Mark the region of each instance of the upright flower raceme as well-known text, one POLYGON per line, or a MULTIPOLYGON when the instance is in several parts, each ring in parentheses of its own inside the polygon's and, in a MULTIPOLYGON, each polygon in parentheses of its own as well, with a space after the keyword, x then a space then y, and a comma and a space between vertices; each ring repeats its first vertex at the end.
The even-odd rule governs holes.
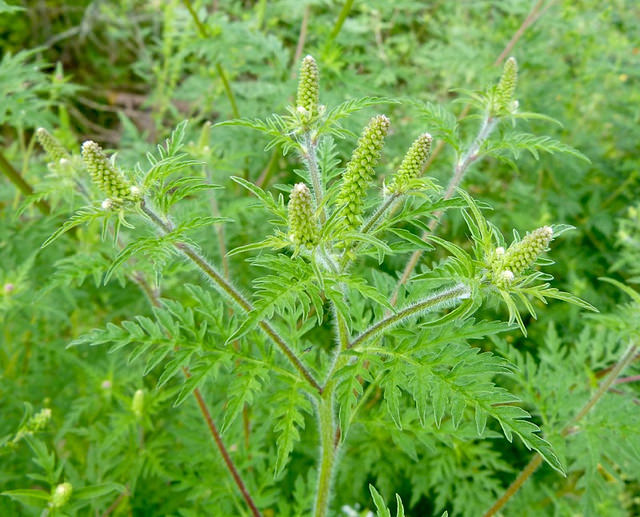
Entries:
POLYGON ((289 233, 290 238, 296 246, 305 246, 310 249, 314 247, 318 242, 319 238, 319 232, 314 213, 311 193, 308 187, 303 183, 297 183, 292 189, 288 205, 289 233))
POLYGON ((50 133, 45 128, 38 128, 36 132, 36 136, 40 144, 47 154, 50 160, 57 164, 62 160, 71 158, 69 154, 62 144, 50 133))
POLYGON ((511 57, 505 62, 502 75, 498 84, 495 89, 493 104, 492 108, 493 114, 499 116, 506 115, 515 111, 517 107, 517 102, 514 98, 517 81, 518 66, 515 58, 511 57))
POLYGON ((121 172, 116 169, 106 156, 100 146, 96 143, 92 141, 86 141, 82 146, 82 156, 85 164, 94 182, 110 199, 109 207, 118 201, 123 200, 135 201, 139 200, 141 195, 139 187, 134 186, 125 178, 121 172))
POLYGON ((401 194, 406 192, 410 187, 411 180, 419 177, 425 164, 429 157, 431 149, 432 138, 430 134, 425 133, 414 141, 404 158, 398 170, 391 180, 390 184, 386 186, 386 191, 391 194, 401 194))
POLYGON ((504 248, 497 248, 491 260, 491 265, 494 283, 500 287, 506 287, 514 281, 517 276, 521 274, 532 266, 540 255, 547 249, 549 244, 553 238, 553 229, 549 226, 544 226, 527 234, 521 241, 514 243, 505 251, 504 248))
POLYGON ((390 123, 389 119, 382 114, 372 118, 359 139, 351 159, 347 165, 343 178, 341 189, 337 199, 337 204, 340 208, 348 226, 353 229, 357 229, 362 224, 362 215, 366 192, 375 174, 374 168, 379 161, 385 137, 389 129, 390 123))
POLYGON ((296 105, 299 111, 305 110, 302 112, 309 118, 315 117, 319 111, 319 73, 316 61, 312 56, 308 55, 302 60, 299 76, 296 105))

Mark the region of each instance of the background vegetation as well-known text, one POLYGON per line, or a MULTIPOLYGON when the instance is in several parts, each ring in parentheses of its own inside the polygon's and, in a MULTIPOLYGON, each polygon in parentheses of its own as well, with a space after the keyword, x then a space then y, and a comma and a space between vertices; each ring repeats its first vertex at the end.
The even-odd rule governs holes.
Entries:
MULTIPOLYGON (((504 510, 504 515, 640 515, 640 425, 636 365, 626 371, 620 394, 610 393, 575 436, 559 433, 630 340, 620 338, 620 329, 640 314, 623 306, 628 296, 599 277, 611 277, 632 286, 640 280, 640 5, 632 0, 427 2, 411 0, 354 2, 281 0, 190 2, 176 0, 104 2, 0 2, 0 289, 0 490, 45 488, 67 479, 76 487, 98 487, 82 494, 90 506, 77 506, 78 515, 243 515, 246 511, 192 400, 173 407, 182 380, 155 391, 159 374, 105 346, 66 346, 90 330, 152 312, 147 299, 126 275, 135 270, 156 279, 151 261, 118 272, 106 286, 101 280, 116 253, 109 239, 101 242, 99 228, 86 226, 41 251, 40 246, 83 201, 47 169, 47 158, 35 144, 34 129, 43 125, 73 150, 88 137, 118 151, 118 163, 132 167, 187 118, 185 139, 190 156, 205 163, 200 174, 226 188, 200 195, 193 211, 232 218, 218 233, 206 227, 192 233, 210 258, 228 268, 246 289, 261 271, 243 256, 224 257, 226 250, 262 239, 272 231, 250 196, 229 178, 239 175, 274 193, 295 182, 300 159, 277 148, 265 152, 265 136, 241 128, 211 127, 211 123, 239 117, 266 117, 292 103, 300 57, 312 53, 321 68, 322 103, 331 106, 362 96, 394 97, 402 102, 364 109, 344 124, 355 133, 381 108, 394 122, 382 168, 392 170, 417 133, 430 129, 430 118, 409 100, 442 104, 459 116, 463 138, 472 139, 478 121, 466 111, 459 88, 477 90, 495 82, 505 55, 517 56, 520 72, 517 96, 522 110, 546 114, 561 124, 537 119, 519 123, 532 133, 549 135, 588 156, 589 163, 570 153, 522 155, 516 160, 484 159, 469 172, 463 187, 492 210, 488 217, 504 233, 560 222, 577 227, 553 245, 555 286, 586 300, 611 317, 586 318, 582 309, 558 302, 536 308, 539 318, 526 321, 528 336, 513 330, 472 343, 513 361, 519 368, 503 383, 522 400, 567 467, 567 478, 543 466, 504 510), (32 414, 50 407, 52 418, 42 432, 19 436, 32 414), (136 390, 144 390, 144 408, 138 411, 132 401, 136 390)), ((495 428, 489 439, 477 440, 464 425, 455 432, 431 430, 429 440, 399 441, 389 427, 364 423, 354 430, 335 482, 336 515, 374 507, 367 486, 372 483, 388 502, 398 492, 409 515, 481 515, 532 457, 521 444, 506 442, 495 428)), ((267 515, 303 515, 315 487, 315 418, 310 410, 285 472, 273 475, 281 391, 269 388, 265 371, 235 418, 225 423, 223 437, 267 515)), ((162 256, 162 295, 193 305, 187 284, 201 281, 185 262, 162 256)), ((235 402, 232 385, 242 373, 225 363, 216 377, 200 386, 215 415, 224 415, 235 402)), ((445 146, 428 171, 443 186, 448 182, 453 150, 445 146)), ((464 242, 467 231, 461 216, 451 213, 439 233, 454 242, 464 242)), ((38 515, 38 510, 13 498, 1 497, 0 515, 38 515)), ((380 269, 394 278, 407 258, 391 257, 380 269)), ((338 156, 347 159, 355 139, 336 142, 338 156)), ((367 422, 376 422, 376 397, 372 398, 367 422)), ((486 318, 499 318, 500 310, 486 309, 486 318)))

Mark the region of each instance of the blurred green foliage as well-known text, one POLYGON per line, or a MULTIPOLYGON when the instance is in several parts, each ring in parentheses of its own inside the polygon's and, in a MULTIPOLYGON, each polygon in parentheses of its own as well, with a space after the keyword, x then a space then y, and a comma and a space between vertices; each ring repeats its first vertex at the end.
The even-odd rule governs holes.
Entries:
MULTIPOLYGON (((393 121, 382 170, 396 168, 407 145, 430 124, 412 101, 441 103, 458 115, 466 112, 459 89, 479 90, 500 74, 494 63, 536 3, 544 6, 542 15, 523 34, 511 51, 519 63, 518 100, 522 111, 544 113, 560 123, 532 119, 521 124, 531 133, 548 135, 579 150, 590 159, 590 164, 569 154, 524 154, 514 161, 486 158, 471 170, 463 187, 493 210, 485 215, 504 233, 558 222, 575 226, 553 249, 555 285, 609 313, 626 300, 617 288, 598 279, 608 275, 633 285, 640 279, 640 152, 640 5, 635 0, 534 2, 526 0, 480 2, 356 0, 342 26, 337 27, 342 1, 259 0, 192 2, 208 33, 203 34, 180 1, 12 1, 0 3, 0 153, 37 191, 28 201, 46 197, 54 213, 45 218, 2 176, 0 183, 0 491, 18 488, 46 489, 68 478, 75 487, 100 486, 77 515, 102 515, 124 493, 112 515, 244 515, 245 508, 214 449, 192 401, 172 408, 177 390, 153 391, 157 375, 143 376, 144 365, 98 347, 64 348, 74 339, 109 322, 117 323, 152 310, 137 288, 121 271, 104 287, 101 280, 115 255, 110 241, 102 242, 98 225, 78 229, 42 251, 39 246, 82 201, 48 173, 45 157, 34 144, 34 128, 44 125, 70 148, 88 137, 118 150, 118 161, 131 168, 187 118, 188 153, 204 163, 201 175, 225 187, 189 213, 221 212, 236 221, 222 230, 227 250, 263 239, 271 227, 250 208, 256 204, 228 177, 241 176, 274 193, 297 180, 298 156, 265 149, 266 137, 245 129, 207 126, 234 117, 234 108, 219 71, 224 70, 240 116, 254 118, 283 112, 296 93, 297 47, 303 18, 309 17, 302 53, 315 55, 321 69, 321 103, 330 106, 365 95, 403 100, 379 106, 393 121), (47 406, 53 413, 46 431, 7 446, 30 415, 47 406), (141 422, 131 408, 132 397, 139 388, 145 389, 145 416, 141 422), (42 466, 48 450, 55 451, 58 464, 42 466)), ((528 337, 514 332, 473 342, 518 364, 518 371, 506 383, 524 402, 569 467, 567 479, 545 466, 504 511, 504 515, 632 516, 640 514, 640 432, 636 398, 602 404, 576 441, 552 435, 583 403, 600 372, 619 356, 618 332, 596 319, 586 319, 579 308, 557 302, 537 308, 538 320, 527 321, 528 337)), ((430 430, 430 440, 400 440, 375 421, 382 405, 374 400, 366 416, 373 422, 354 428, 335 486, 335 515, 348 514, 340 505, 373 508, 367 484, 373 483, 388 500, 400 493, 408 515, 479 515, 494 501, 531 455, 519 444, 475 439, 475 423, 464 423, 451 438, 450 421, 430 430)), ((255 372, 258 387, 244 418, 231 422, 223 435, 267 515, 297 515, 308 506, 315 482, 314 416, 305 413, 306 427, 283 476, 272 476, 276 444, 270 407, 283 403, 255 372)), ((161 282, 163 295, 194 305, 184 284, 199 282, 186 263, 173 260, 167 262, 161 282)), ((238 376, 230 360, 221 364, 221 378, 203 387, 215 415, 230 404, 223 388, 238 376)), ((360 127, 376 111, 370 107, 344 123, 355 135, 337 144, 338 155, 346 160, 360 127)), ((224 259, 218 236, 208 227, 192 233, 217 264, 224 259)), ((230 257, 229 268, 246 289, 260 269, 242 258, 230 257)), ((452 150, 446 146, 427 172, 445 186, 451 171, 452 150)), ((467 230, 462 217, 452 213, 441 228, 441 236, 463 244, 467 230)), ((1 497, 0 515, 37 515, 35 508, 1 497)), ((394 256, 383 263, 377 283, 388 283, 405 262, 394 256)), ((479 123, 473 114, 460 120, 463 137, 470 141, 479 123)), ((135 266, 152 279, 157 274, 149 263, 135 266)))

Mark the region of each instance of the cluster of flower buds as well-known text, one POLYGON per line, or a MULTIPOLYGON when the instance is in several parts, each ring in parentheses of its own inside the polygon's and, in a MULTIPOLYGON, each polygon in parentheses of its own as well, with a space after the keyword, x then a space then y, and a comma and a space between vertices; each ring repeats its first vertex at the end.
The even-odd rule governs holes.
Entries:
POLYGON ((19 430, 13 440, 14 444, 21 440, 24 436, 32 435, 45 429, 51 419, 52 413, 51 408, 45 408, 29 418, 19 430))
POLYGON ((70 160, 70 155, 61 143, 50 133, 45 129, 41 127, 36 130, 36 138, 48 156, 50 161, 56 164, 60 164, 61 160, 70 160))
POLYGON ((306 123, 316 117, 319 113, 319 73, 317 64, 313 56, 307 55, 302 61, 300 68, 296 104, 296 109, 306 123))
POLYGON ((337 204, 340 208, 348 226, 353 229, 357 229, 362 223, 361 215, 363 211, 366 192, 375 174, 374 168, 379 161, 385 137, 390 127, 390 120, 385 115, 379 115, 372 118, 359 139, 357 145, 347 166, 344 174, 340 192, 337 199, 337 204))
POLYGON ((313 202, 310 190, 304 183, 297 183, 293 188, 290 194, 290 199, 288 205, 289 229, 289 236, 292 242, 297 246, 304 246, 311 249, 318 243, 319 237, 319 232, 314 213, 313 202))
POLYGON ((515 242, 506 250, 502 247, 498 247, 490 258, 490 264, 492 271, 493 283, 501 288, 506 288, 520 275, 532 266, 540 255, 547 249, 549 244, 553 238, 553 229, 549 226, 544 226, 527 234, 521 241, 515 242))
POLYGON ((132 185, 116 167, 111 162, 104 153, 101 147, 96 143, 92 141, 85 141, 82 146, 82 158, 94 182, 108 197, 102 204, 103 208, 106 210, 116 207, 123 201, 138 201, 141 197, 141 191, 139 187, 132 185))
POLYGON ((497 86, 495 87, 491 110, 492 114, 496 116, 504 116, 515 112, 518 107, 518 102, 514 99, 517 80, 518 67, 515 58, 511 57, 505 63, 502 75, 497 86))
POLYGON ((66 505, 70 499, 73 491, 73 488, 71 484, 67 482, 56 485, 51 496, 49 504, 51 508, 60 508, 66 505))
POLYGON ((430 155, 431 150, 432 138, 429 133, 424 133, 414 141, 404 158, 398 170, 385 189, 388 194, 402 194, 408 191, 411 185, 411 181, 419 177, 430 155))

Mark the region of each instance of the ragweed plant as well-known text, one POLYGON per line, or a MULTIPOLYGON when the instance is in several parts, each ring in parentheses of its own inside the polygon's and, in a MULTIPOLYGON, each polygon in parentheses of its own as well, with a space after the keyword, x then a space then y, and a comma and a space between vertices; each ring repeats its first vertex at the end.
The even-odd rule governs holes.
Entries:
MULTIPOLYGON (((193 394, 237 492, 249 514, 332 516, 343 502, 333 499, 333 486, 351 475, 362 483, 355 468, 366 440, 381 436, 415 461, 418 447, 436 449, 503 435, 510 443, 514 436, 561 475, 567 467, 514 394, 495 382, 513 377, 516 367, 508 359, 469 343, 512 330, 515 321, 526 336, 525 311, 535 316, 535 304, 556 298, 592 311, 590 304, 551 285, 551 276, 537 269, 552 263, 542 255, 568 227, 560 224, 515 232, 511 245, 486 218, 480 204, 458 186, 469 167, 484 156, 510 157, 522 151, 565 151, 579 156, 578 152, 555 141, 512 134, 491 139, 501 122, 536 116, 519 112, 516 101, 516 60, 508 60, 498 84, 469 98, 482 120, 477 136, 466 145, 460 137, 455 117, 444 108, 426 104, 417 110, 431 121, 417 132, 396 170, 387 171, 383 161, 385 141, 392 137, 393 120, 381 113, 372 117, 355 144, 342 119, 368 107, 382 108, 395 100, 376 98, 350 100, 334 108, 320 106, 319 66, 307 56, 301 66, 296 102, 284 116, 274 115, 266 120, 240 119, 215 125, 211 135, 231 125, 256 129, 270 137, 267 147, 295 153, 302 165, 298 179, 275 195, 243 177, 231 177, 255 199, 254 208, 267 215, 274 230, 261 241, 243 244, 223 255, 239 263, 246 253, 254 276, 250 282, 220 268, 209 258, 207 242, 192 237, 231 220, 184 208, 201 193, 219 188, 198 173, 202 165, 186 153, 187 123, 180 124, 166 142, 148 155, 148 164, 126 169, 93 142, 83 143, 80 163, 75 152, 68 159, 92 179, 95 196, 44 243, 48 246, 70 229, 99 219, 120 249, 104 273, 104 283, 116 277, 137 282, 153 307, 151 316, 134 316, 76 339, 71 345, 110 345, 115 353, 129 349, 129 361, 143 361, 145 374, 156 372, 156 398, 181 404, 193 394), (260 422, 250 449, 260 457, 251 468, 236 466, 225 443, 241 420, 246 444, 250 441, 250 407, 270 408, 270 418, 260 422), (451 181, 444 191, 426 172, 434 136, 448 142, 456 152, 451 181), (300 488, 301 495, 293 502, 272 495, 300 455, 316 465, 300 488), (187 301, 157 294, 175 264, 201 272, 185 286, 187 301), (398 257, 426 250, 430 254, 421 272, 407 282, 395 283, 398 257), (457 244, 436 234, 437 220, 459 212, 467 226, 465 243, 457 244), (225 403, 211 414, 199 389, 213 385, 225 403), (350 159, 340 160, 335 140, 346 140, 353 148, 350 159), (491 320, 492 305, 507 304, 507 322, 491 320), (142 282, 137 267, 154 270, 153 285, 142 282)), ((141 430, 148 421, 147 393, 140 388, 128 404, 141 430)), ((58 484, 51 495, 51 508, 66 504, 77 492, 58 484)), ((389 511, 373 486, 370 491, 381 516, 389 511)), ((60 153, 42 133, 41 140, 51 155, 60 153)), ((398 497, 398 516, 404 513, 398 497)))

